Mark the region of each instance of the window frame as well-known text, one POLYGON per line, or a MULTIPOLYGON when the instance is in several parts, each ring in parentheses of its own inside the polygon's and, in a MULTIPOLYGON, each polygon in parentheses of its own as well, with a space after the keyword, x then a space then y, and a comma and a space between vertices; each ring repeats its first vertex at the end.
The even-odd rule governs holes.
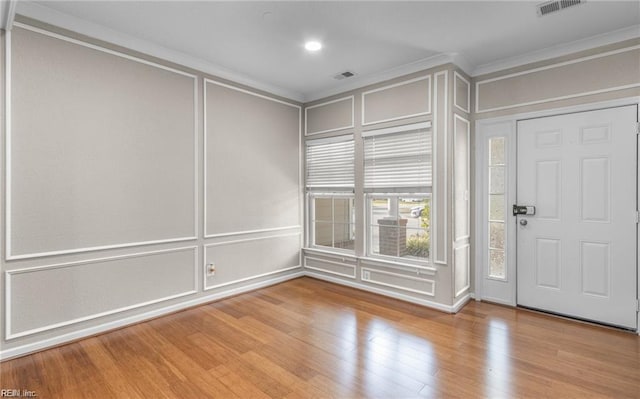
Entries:
MULTIPOLYGON (((308 138, 305 142, 304 166, 305 184, 305 204, 306 216, 304 220, 305 228, 305 248, 348 255, 355 256, 356 225, 355 216, 356 211, 354 190, 355 186, 355 133, 349 133, 320 138, 308 138), (348 158, 351 162, 349 171, 338 168, 330 169, 331 172, 336 172, 338 177, 346 177, 350 175, 350 179, 337 183, 330 178, 321 183, 309 184, 309 162, 308 155, 310 147, 318 145, 334 145, 339 144, 351 145, 352 154, 348 158), (334 202, 335 198, 346 198, 351 199, 350 213, 349 217, 354 244, 354 249, 335 248, 335 235, 334 202), (331 242, 332 246, 316 245, 316 236, 315 199, 319 198, 332 198, 331 242)), ((325 165, 321 172, 328 172, 326 167, 327 157, 326 153, 322 160, 325 165)))
MULTIPOLYGON (((307 216, 306 220, 307 228, 307 248, 346 254, 355 255, 355 245, 356 235, 355 230, 356 226, 355 215, 356 211, 355 200, 355 194, 352 192, 338 192, 316 191, 308 191, 306 197, 307 207, 307 216), (345 199, 351 199, 353 202, 350 212, 349 219, 353 221, 348 224, 353 225, 353 231, 354 249, 339 248, 332 246, 319 245, 315 243, 315 202, 316 198, 332 198, 332 208, 333 202, 336 198, 345 199)), ((335 221, 332 209, 332 244, 335 245, 335 221)))

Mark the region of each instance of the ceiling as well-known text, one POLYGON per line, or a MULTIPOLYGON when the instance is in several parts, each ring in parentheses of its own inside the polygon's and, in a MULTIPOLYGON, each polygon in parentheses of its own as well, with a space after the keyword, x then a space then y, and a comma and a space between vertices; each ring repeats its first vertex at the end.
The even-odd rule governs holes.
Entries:
POLYGON ((60 21, 83 21, 118 33, 165 50, 179 53, 224 72, 223 77, 237 78, 299 101, 308 101, 382 79, 422 69, 430 63, 448 59, 454 60, 469 73, 488 70, 491 65, 510 60, 516 61, 525 55, 614 31, 624 30, 627 35, 640 36, 640 1, 603 1, 589 0, 583 4, 542 17, 536 15, 536 2, 518 1, 416 1, 410 2, 388 1, 321 2, 301 1, 278 2, 270 1, 247 2, 241 1, 41 1, 34 4, 20 1, 16 13, 36 17, 46 12, 55 13, 60 21), (304 51, 304 41, 317 38, 325 46, 318 54, 304 51), (355 77, 338 81, 333 76, 347 70, 356 73, 355 77))

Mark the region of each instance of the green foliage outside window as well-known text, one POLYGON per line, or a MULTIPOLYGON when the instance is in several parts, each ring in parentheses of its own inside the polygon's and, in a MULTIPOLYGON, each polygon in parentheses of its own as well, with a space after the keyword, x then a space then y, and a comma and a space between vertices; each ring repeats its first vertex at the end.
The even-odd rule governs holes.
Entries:
POLYGON ((430 251, 430 203, 430 199, 426 199, 423 203, 424 208, 421 212, 420 217, 420 222, 421 226, 424 230, 424 232, 412 235, 407 240, 407 255, 423 258, 428 258, 430 251))

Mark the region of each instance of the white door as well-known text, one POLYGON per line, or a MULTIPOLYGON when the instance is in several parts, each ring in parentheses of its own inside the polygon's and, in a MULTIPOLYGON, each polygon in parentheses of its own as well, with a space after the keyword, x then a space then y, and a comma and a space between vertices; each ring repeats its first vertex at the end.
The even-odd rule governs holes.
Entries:
POLYGON ((519 121, 517 128, 517 204, 535 206, 535 215, 517 215, 517 301, 519 305, 584 319, 635 329, 637 325, 636 281, 636 211, 637 137, 636 133, 637 105, 519 121))

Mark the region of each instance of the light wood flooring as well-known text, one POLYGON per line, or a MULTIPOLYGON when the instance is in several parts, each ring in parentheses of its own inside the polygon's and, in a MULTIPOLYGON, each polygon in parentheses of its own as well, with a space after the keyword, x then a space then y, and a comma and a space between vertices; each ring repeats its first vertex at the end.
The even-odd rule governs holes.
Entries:
POLYGON ((561 319, 533 312, 471 301, 459 314, 453 315, 309 278, 301 278, 192 309, 0 364, 0 387, 34 390, 40 398, 385 398, 435 397, 440 398, 588 398, 593 397, 640 398, 640 337, 630 333, 561 319))

